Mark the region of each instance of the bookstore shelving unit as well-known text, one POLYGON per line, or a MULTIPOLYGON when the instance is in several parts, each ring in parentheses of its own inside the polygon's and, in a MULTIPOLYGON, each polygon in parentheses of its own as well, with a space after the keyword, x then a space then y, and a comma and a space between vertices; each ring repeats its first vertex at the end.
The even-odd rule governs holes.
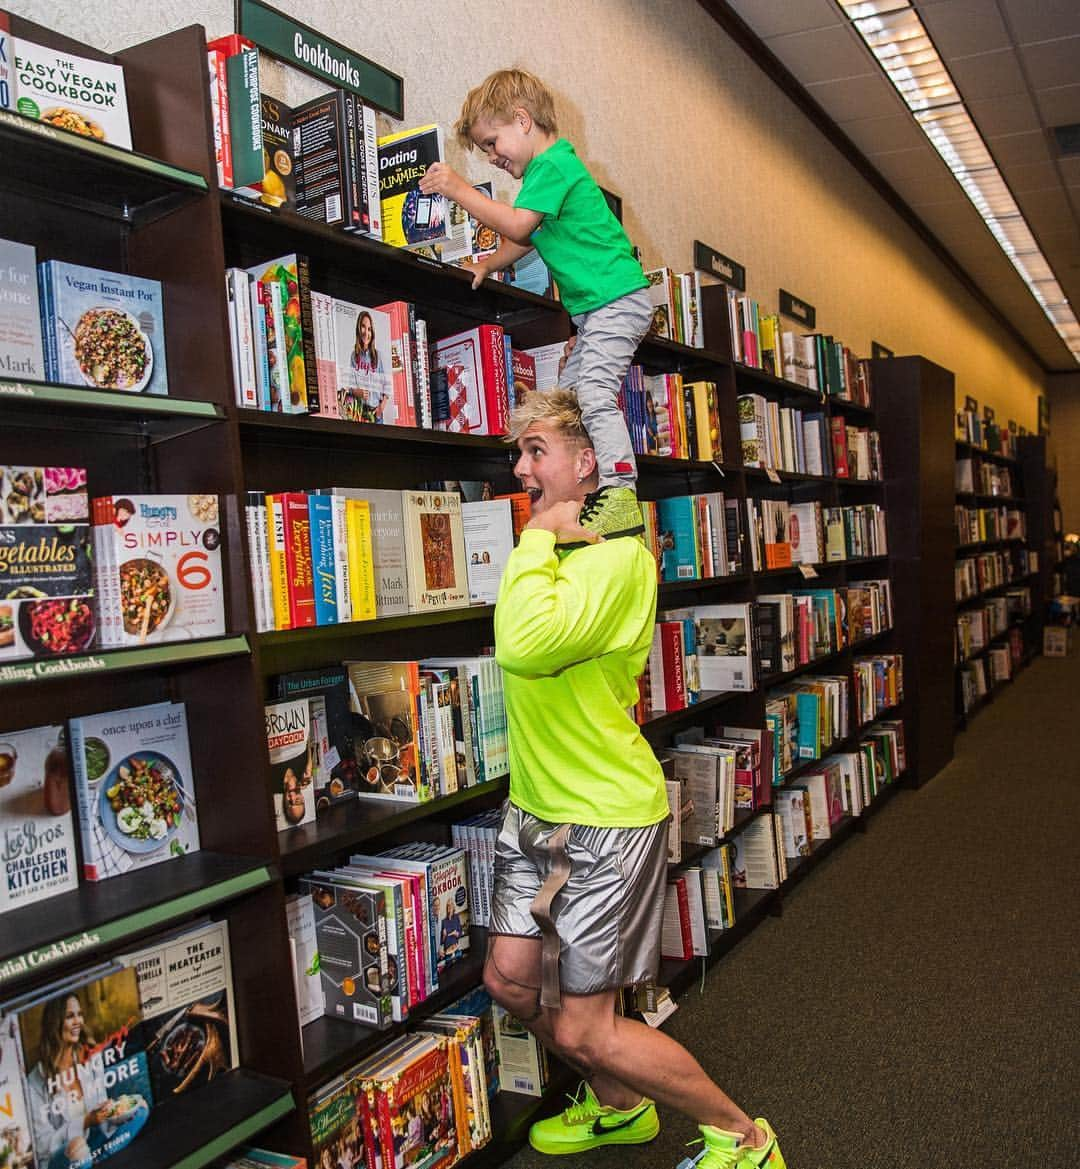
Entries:
POLYGON ((942 712, 953 710, 954 597, 953 592, 954 539, 952 525, 955 476, 953 438, 953 373, 919 356, 874 359, 871 370, 887 485, 888 529, 896 594, 897 651, 903 652, 906 702, 905 727, 910 778, 917 787, 935 776, 953 756, 953 726, 943 722, 942 712))
MULTIPOLYGON (((482 321, 498 321, 524 347, 565 338, 570 324, 558 303, 490 282, 474 294, 465 273, 322 227, 292 214, 256 208, 216 191, 204 31, 194 26, 109 57, 13 15, 12 34, 61 49, 124 63, 136 152, 128 154, 2 115, 0 133, 8 163, 0 177, 5 233, 53 258, 152 277, 164 283, 170 397, 146 399, 69 387, 0 381, 0 412, 8 436, 18 431, 18 461, 87 467, 91 494, 153 491, 214 493, 220 496, 228 634, 217 639, 0 667, 4 731, 165 699, 187 704, 203 851, 133 876, 87 886, 51 902, 49 914, 12 913, 0 949, 0 994, 5 997, 162 929, 208 911, 229 921, 241 1067, 153 1115, 146 1135, 114 1160, 117 1168, 196 1169, 265 1129, 267 1144, 311 1157, 305 1106, 313 1090, 394 1035, 323 1018, 299 1032, 283 899, 299 874, 338 863, 360 844, 444 838, 454 817, 502 801, 508 785, 498 780, 422 806, 351 803, 278 838, 268 789, 263 707, 275 675, 347 659, 470 653, 492 641, 492 607, 280 633, 255 632, 242 508, 245 490, 281 491, 315 483, 401 488, 445 478, 485 478, 512 489, 511 461, 501 440, 256 413, 233 405, 224 270, 296 250, 308 256, 313 288, 370 304, 404 297, 418 302, 433 338, 482 321)), ((734 464, 643 458, 640 479, 645 498, 712 489, 734 496, 841 504, 888 500, 890 556, 816 566, 817 580, 806 583, 797 568, 661 586, 660 608, 711 600, 744 601, 805 583, 833 585, 888 576, 895 582, 896 629, 790 672, 769 676, 750 693, 707 695, 686 710, 655 714, 642 731, 658 750, 687 725, 763 725, 766 689, 815 670, 850 673, 852 657, 864 651, 903 651, 908 699, 888 716, 906 721, 909 777, 928 777, 940 764, 933 749, 920 745, 920 710, 930 709, 933 633, 926 625, 931 588, 919 572, 918 516, 934 502, 930 489, 909 483, 910 449, 889 449, 891 414, 819 398, 794 385, 732 363, 726 337, 713 334, 705 351, 652 339, 638 353, 646 368, 714 380, 720 393, 723 446, 729 458, 740 449, 734 398, 746 389, 882 428, 886 484, 782 473, 774 477, 734 464)), ((474 1156, 474 1163, 497 1160, 524 1137, 528 1122, 564 1088, 567 1076, 556 1071, 544 1101, 505 1093, 495 1105, 498 1139, 474 1156)), ((766 915, 780 911, 784 890, 738 890, 735 927, 715 937, 706 964, 715 962, 766 915)), ((481 965, 475 956, 449 972, 440 994, 413 1013, 410 1025, 478 982, 481 965)), ((789 884, 801 879, 863 820, 847 822, 788 875, 789 884)), ((663 964, 662 980, 677 994, 701 973, 697 962, 663 964)), ((875 398, 887 409, 893 390, 875 368, 875 398)), ((484 953, 482 931, 475 931, 473 955, 484 953)), ((849 749, 858 730, 831 750, 849 749)), ((921 449, 937 470, 932 444, 921 449)))

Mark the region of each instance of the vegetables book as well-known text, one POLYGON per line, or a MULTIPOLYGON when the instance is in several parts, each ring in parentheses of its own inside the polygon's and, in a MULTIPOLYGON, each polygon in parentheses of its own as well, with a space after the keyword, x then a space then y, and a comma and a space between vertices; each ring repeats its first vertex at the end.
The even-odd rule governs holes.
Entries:
POLYGON ((68 727, 82 844, 84 877, 94 882, 200 850, 195 783, 191 763, 185 708, 183 704, 167 702, 71 719, 68 727))

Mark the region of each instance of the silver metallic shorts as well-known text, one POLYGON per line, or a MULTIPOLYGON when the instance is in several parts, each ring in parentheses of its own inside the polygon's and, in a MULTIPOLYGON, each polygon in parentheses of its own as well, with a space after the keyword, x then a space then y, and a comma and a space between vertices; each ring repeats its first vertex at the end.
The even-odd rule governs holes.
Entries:
MULTIPOLYGON (((659 964, 661 927, 666 880, 667 822, 662 821, 654 825, 635 828, 609 828, 571 825, 565 843, 570 872, 563 887, 555 895, 549 912, 560 942, 559 982, 563 991, 578 996, 655 980, 659 964)), ((496 846, 494 889, 490 933, 538 938, 542 931, 530 908, 549 875, 552 860, 546 845, 561 826, 543 821, 508 802, 496 846)))

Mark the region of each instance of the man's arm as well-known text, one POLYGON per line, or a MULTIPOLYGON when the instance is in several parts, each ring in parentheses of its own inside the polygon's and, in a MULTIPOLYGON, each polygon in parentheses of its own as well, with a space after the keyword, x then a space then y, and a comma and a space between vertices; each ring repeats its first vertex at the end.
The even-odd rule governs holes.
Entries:
POLYGON ((571 665, 624 647, 640 633, 643 609, 655 606, 655 583, 633 570, 631 542, 622 540, 601 544, 594 554, 588 550, 559 559, 555 552, 555 532, 542 529, 525 529, 504 570, 495 615, 496 658, 501 668, 518 675, 552 675, 571 665))
POLYGON ((513 207, 493 199, 477 190, 446 163, 432 163, 420 179, 420 189, 426 194, 441 194, 459 204, 466 212, 507 239, 528 249, 530 237, 542 221, 542 215, 538 212, 513 207))

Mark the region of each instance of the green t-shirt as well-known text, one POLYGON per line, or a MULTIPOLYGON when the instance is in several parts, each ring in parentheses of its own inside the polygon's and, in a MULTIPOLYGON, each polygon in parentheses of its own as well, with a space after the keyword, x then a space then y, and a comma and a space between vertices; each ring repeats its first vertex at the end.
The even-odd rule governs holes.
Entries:
POLYGON ((644 668, 652 642, 657 591, 655 562, 641 540, 621 537, 558 555, 551 532, 526 529, 504 568, 495 615, 496 659, 502 668, 509 741, 511 802, 547 822, 606 827, 644 827, 667 818, 668 808, 662 768, 627 710, 638 701, 636 680, 644 668))
POLYGON ((648 285, 625 231, 609 208, 603 194, 567 140, 561 138, 527 165, 514 206, 540 213, 544 218, 530 240, 552 273, 567 311, 572 315, 589 312, 648 285))

